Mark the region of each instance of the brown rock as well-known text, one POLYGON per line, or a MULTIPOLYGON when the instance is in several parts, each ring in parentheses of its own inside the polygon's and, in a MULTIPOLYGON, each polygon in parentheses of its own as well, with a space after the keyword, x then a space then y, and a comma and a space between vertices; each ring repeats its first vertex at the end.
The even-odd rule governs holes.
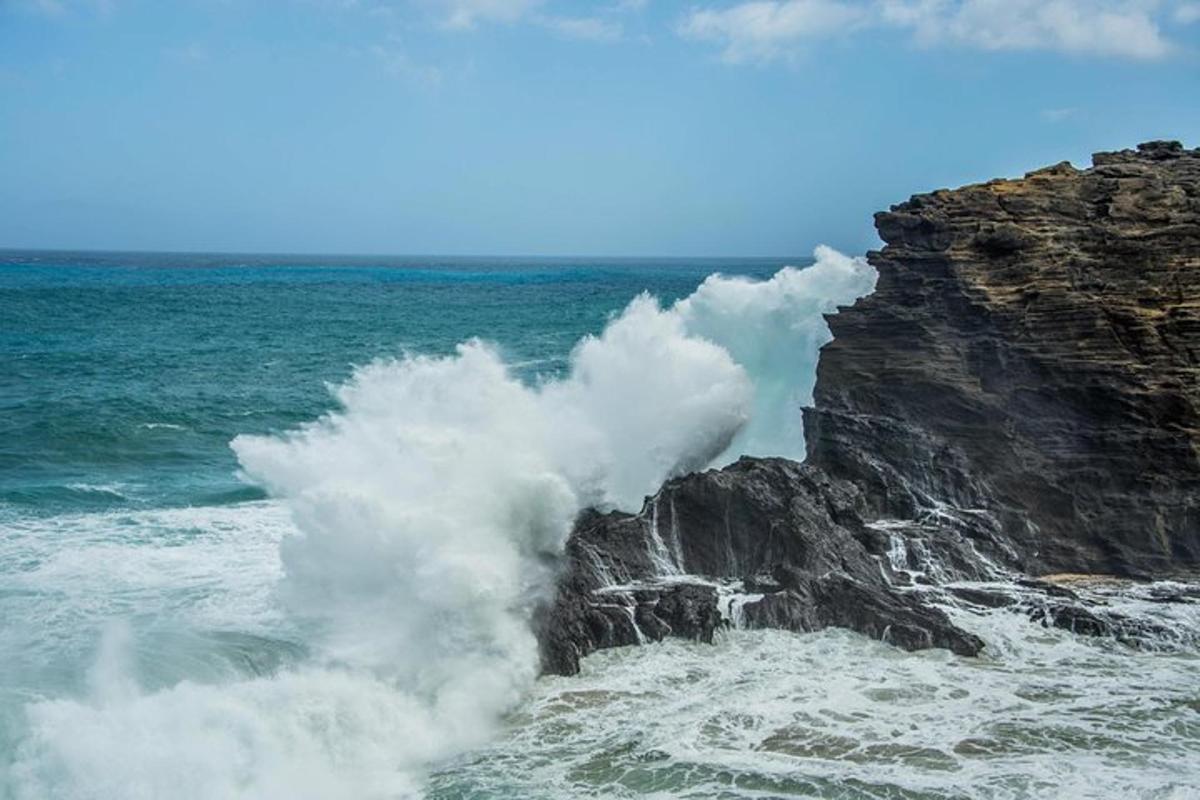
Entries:
POLYGON ((805 412, 810 462, 863 487, 876 513, 909 518, 939 504, 989 511, 1015 564, 1032 572, 1096 572, 1127 576, 1161 575, 1200 568, 1200 153, 1173 142, 1154 142, 1132 151, 1096 154, 1091 170, 1059 165, 1011 179, 919 196, 875 217, 885 248, 868 256, 880 274, 876 292, 829 319, 835 338, 821 353, 814 407, 805 412))

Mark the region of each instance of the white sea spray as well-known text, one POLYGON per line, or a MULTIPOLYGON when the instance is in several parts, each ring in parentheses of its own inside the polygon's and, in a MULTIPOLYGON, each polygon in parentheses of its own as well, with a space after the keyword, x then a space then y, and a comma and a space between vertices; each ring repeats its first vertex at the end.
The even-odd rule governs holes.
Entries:
POLYGON ((451 357, 416 356, 366 365, 337 390, 338 411, 287 435, 240 437, 232 444, 246 475, 284 503, 298 531, 281 542, 281 607, 306 638, 307 659, 263 676, 146 689, 137 683, 127 628, 111 626, 103 639, 89 697, 36 702, 27 707, 29 730, 11 769, 16 798, 402 797, 420 793, 424 768, 486 741, 497 720, 529 691, 537 672, 536 645, 528 624, 531 604, 550 587, 548 558, 560 552, 574 515, 588 503, 633 509, 668 476, 746 454, 804 455, 798 408, 811 398, 818 348, 830 338, 822 315, 871 291, 875 273, 863 262, 821 247, 814 267, 784 270, 765 283, 713 275, 691 296, 665 309, 648 294, 637 298, 600 333, 577 344, 566 377, 530 387, 513 376, 496 349, 483 341, 464 342, 451 357))

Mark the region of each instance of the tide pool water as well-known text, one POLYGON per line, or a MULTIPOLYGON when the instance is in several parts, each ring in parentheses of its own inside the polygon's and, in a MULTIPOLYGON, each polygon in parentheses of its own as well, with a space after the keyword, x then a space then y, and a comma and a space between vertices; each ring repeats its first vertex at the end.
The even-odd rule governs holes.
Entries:
MULTIPOLYGON (((1192 798, 1200 786, 1188 764, 1200 762, 1200 659, 1184 646, 1149 653, 1043 630, 1002 611, 960 619, 990 643, 986 659, 904 653, 849 633, 727 632, 714 647, 679 642, 596 654, 577 679, 538 679, 528 615, 553 583, 553 559, 583 505, 633 508, 666 477, 749 454, 804 456, 798 408, 810 398, 818 349, 829 337, 822 316, 872 290, 875 274, 864 262, 821 248, 815 258, 672 261, 557 259, 407 259, 0 253, 0 798, 27 798, 1114 797, 1192 798)), ((1194 606, 1158 606, 1127 598, 1172 626, 1200 629, 1194 606)))

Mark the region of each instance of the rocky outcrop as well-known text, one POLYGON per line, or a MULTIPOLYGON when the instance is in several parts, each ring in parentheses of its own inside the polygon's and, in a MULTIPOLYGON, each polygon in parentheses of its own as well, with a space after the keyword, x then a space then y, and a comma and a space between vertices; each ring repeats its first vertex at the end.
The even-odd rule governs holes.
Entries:
POLYGON ((821 354, 814 407, 804 413, 810 463, 863 488, 869 508, 881 516, 912 518, 937 508, 982 510, 994 523, 981 533, 997 556, 1030 573, 1073 571, 1138 576, 1160 575, 1200 567, 1200 152, 1158 141, 1127 152, 1096 154, 1092 169, 1078 170, 1065 163, 1012 179, 917 196, 875 218, 886 248, 868 256, 880 275, 875 293, 828 319, 835 338, 821 354))
POLYGON ((935 646, 973 656, 983 642, 952 625, 943 612, 894 587, 903 582, 884 555, 889 539, 865 520, 863 496, 853 484, 832 479, 819 470, 784 459, 742 459, 729 467, 671 480, 636 514, 590 512, 581 517, 567 545, 566 567, 555 603, 543 610, 537 622, 545 671, 562 674, 575 673, 580 658, 597 649, 674 635, 711 642, 715 630, 725 625, 781 628, 802 632, 843 626, 912 650, 935 646))
MULTIPOLYGON (((1104 598, 1021 577, 1067 572, 1143 578, 1200 573, 1200 152, 1158 141, 1127 152, 1097 154, 1090 170, 1060 164, 1013 179, 916 196, 875 218, 885 248, 868 256, 880 275, 875 293, 828 318, 835 339, 821 351, 813 408, 803 410, 809 457, 805 466, 779 459, 744 459, 727 468, 671 480, 636 514, 586 512, 571 535, 556 596, 536 618, 544 670, 569 675, 595 649, 675 635, 710 641, 718 628, 731 624, 806 631, 841 626, 911 649, 940 646, 970 656, 984 644, 952 623, 940 607, 1014 610, 1041 624, 1136 645, 1171 633, 1106 607, 1104 598)), ((1194 596, 1174 591, 1161 602, 1195 602, 1194 596)))

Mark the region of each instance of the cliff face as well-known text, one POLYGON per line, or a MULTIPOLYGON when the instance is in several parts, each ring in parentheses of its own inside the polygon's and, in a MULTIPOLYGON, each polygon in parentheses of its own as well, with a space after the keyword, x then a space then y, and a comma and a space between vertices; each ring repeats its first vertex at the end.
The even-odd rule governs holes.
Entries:
POLYGON ((988 511, 995 523, 989 531, 1016 566, 1035 573, 1065 571, 1159 575, 1200 565, 1200 152, 1171 143, 1150 143, 1131 151, 1096 154, 1093 168, 1080 171, 1065 163, 1008 180, 918 196, 875 217, 885 248, 868 256, 880 273, 876 293, 828 319, 836 339, 821 352, 814 407, 804 413, 810 463, 861 486, 876 514, 908 518, 940 505, 988 511))
MULTIPOLYGON (((827 319, 836 338, 821 351, 813 408, 803 410, 809 458, 804 466, 778 459, 743 459, 729 468, 671 480, 637 515, 585 513, 575 525, 556 596, 536 618, 544 670, 568 674, 578 670, 580 657, 596 649, 676 635, 707 640, 724 624, 809 631, 841 626, 911 649, 940 646, 970 656, 985 644, 952 624, 942 607, 1007 608, 1040 623, 1133 643, 1172 636, 1151 620, 1130 619, 1105 608, 1105 600, 1021 576, 1062 572, 1157 578, 1200 574, 1200 151, 1161 141, 1130 151, 1098 154, 1087 171, 1062 164, 1008 180, 917 196, 875 218, 886 248, 868 256, 880 275, 875 293, 827 319)), ((1171 590, 1154 602, 1194 602, 1200 595, 1171 590)))

